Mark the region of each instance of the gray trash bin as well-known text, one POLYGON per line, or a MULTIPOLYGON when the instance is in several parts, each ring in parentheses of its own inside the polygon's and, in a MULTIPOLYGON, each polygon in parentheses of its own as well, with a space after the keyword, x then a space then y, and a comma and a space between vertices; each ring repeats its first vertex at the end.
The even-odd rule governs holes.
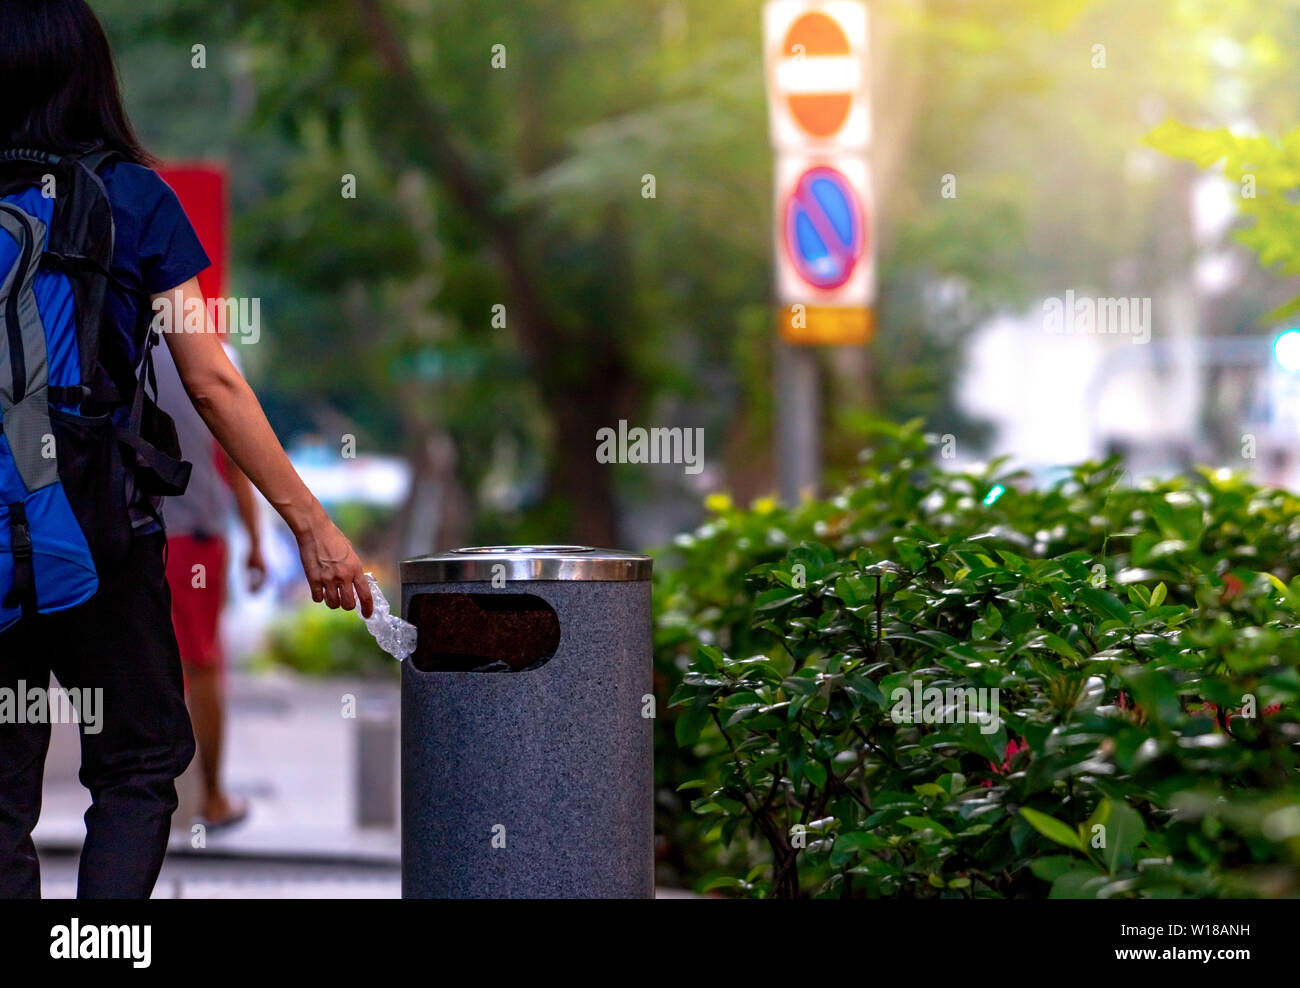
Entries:
POLYGON ((405 561, 401 568, 403 617, 418 628, 418 647, 402 667, 402 880, 404 897, 650 897, 653 893, 653 784, 650 559, 645 556, 580 546, 473 547, 405 561))

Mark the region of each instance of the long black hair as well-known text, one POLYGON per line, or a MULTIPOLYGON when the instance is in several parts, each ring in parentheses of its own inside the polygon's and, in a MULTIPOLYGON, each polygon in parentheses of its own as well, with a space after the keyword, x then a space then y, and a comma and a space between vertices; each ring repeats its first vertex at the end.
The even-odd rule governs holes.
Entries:
POLYGON ((99 148, 116 151, 128 161, 151 166, 155 160, 141 146, 124 111, 113 57, 102 26, 85 0, 0 0, 0 146, 32 148, 60 154, 82 153, 99 148))

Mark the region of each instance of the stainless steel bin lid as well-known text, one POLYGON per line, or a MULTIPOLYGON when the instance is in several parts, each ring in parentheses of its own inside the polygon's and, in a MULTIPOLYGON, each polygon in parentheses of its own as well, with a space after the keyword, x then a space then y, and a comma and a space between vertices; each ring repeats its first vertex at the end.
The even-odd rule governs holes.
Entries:
POLYGON ((401 563, 400 576, 403 585, 491 581, 498 578, 509 582, 524 581, 591 581, 598 582, 647 581, 651 578, 652 560, 648 556, 622 551, 575 545, 514 545, 468 547, 406 560, 401 563))

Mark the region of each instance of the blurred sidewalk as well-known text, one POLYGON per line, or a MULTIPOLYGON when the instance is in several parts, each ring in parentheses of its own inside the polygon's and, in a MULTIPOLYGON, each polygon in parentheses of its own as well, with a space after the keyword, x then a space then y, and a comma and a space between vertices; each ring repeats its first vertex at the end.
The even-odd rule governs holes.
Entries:
MULTIPOLYGON (((207 835, 206 848, 192 847, 187 802, 193 808, 195 764, 177 784, 181 800, 166 861, 154 893, 154 898, 302 898, 363 899, 400 897, 400 838, 398 828, 398 683, 306 678, 287 672, 261 675, 230 673, 225 777, 230 793, 251 801, 250 819, 227 832, 207 835), (361 826, 358 821, 363 799, 371 819, 389 814, 392 826, 361 826), (368 766, 365 796, 359 785, 359 763, 364 757, 368 766), (356 718, 343 717, 346 695, 355 697, 356 718)), ((34 835, 41 859, 43 896, 70 899, 76 892, 77 859, 84 837, 84 815, 90 796, 78 781, 79 739, 75 724, 54 726, 46 770, 43 811, 34 835)), ((657 898, 691 898, 691 893, 659 888, 657 898)))
MULTIPOLYGON (((231 794, 251 801, 249 820, 229 831, 206 834, 206 847, 194 848, 189 827, 194 808, 197 758, 178 785, 181 803, 175 819, 168 861, 181 855, 208 858, 258 857, 279 861, 398 866, 401 847, 396 823, 398 764, 398 683, 308 679, 287 672, 264 675, 230 673, 224 777, 231 794), (360 826, 359 764, 364 735, 368 752, 369 818, 387 819, 389 826, 360 826), (356 717, 344 717, 348 696, 355 698, 356 717)), ((33 836, 41 852, 78 852, 84 837, 83 817, 90 796, 76 778, 80 758, 76 725, 54 725, 46 771, 43 812, 33 836)))
MULTIPOLYGON (((288 863, 274 859, 249 857, 227 858, 170 855, 165 863, 153 894, 154 899, 400 899, 400 871, 396 865, 361 866, 344 864, 288 863)), ((70 899, 76 894, 77 858, 76 853, 41 851, 42 893, 45 898, 70 899)))

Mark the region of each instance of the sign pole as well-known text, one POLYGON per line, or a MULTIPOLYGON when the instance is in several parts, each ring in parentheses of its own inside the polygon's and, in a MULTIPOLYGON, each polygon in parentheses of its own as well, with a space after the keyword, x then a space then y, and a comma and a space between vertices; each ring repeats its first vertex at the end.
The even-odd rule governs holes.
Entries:
POLYGON ((816 351, 809 347, 791 344, 779 339, 775 345, 776 365, 775 369, 777 458, 780 496, 783 503, 790 506, 797 505, 803 496, 815 494, 821 472, 820 377, 816 351))

